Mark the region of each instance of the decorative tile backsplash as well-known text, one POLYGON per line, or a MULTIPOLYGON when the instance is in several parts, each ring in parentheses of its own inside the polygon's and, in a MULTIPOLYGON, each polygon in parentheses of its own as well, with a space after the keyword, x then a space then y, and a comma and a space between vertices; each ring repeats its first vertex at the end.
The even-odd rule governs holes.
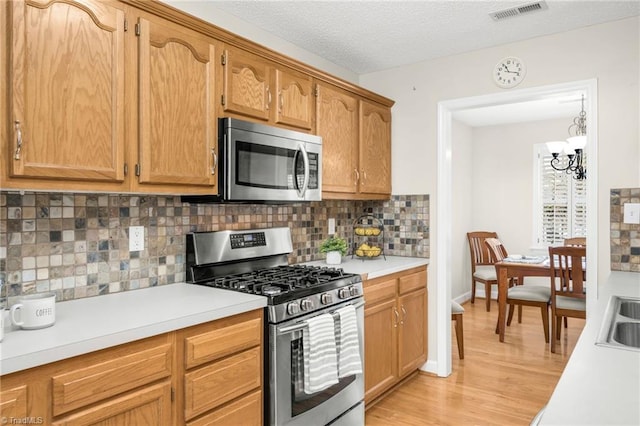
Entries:
POLYGON ((190 232, 287 226, 291 228, 294 250, 288 259, 291 264, 324 258, 318 249, 321 241, 327 237, 327 219, 336 218, 336 232, 348 239, 352 248, 354 220, 363 214, 371 214, 384 224, 384 254, 429 258, 429 195, 394 196, 388 201, 329 201, 280 205, 236 204, 184 204, 175 196, 58 193, 4 192, 0 194, 0 280, 6 283, 5 291, 10 303, 22 294, 55 292, 59 301, 99 295, 185 281, 185 235, 190 232), (138 252, 129 252, 128 227, 142 224, 145 228, 145 250, 138 252))
POLYGON ((611 225, 610 229, 611 247, 611 270, 640 272, 640 224, 623 224, 624 216, 624 203, 640 203, 640 188, 611 189, 610 216, 611 225))

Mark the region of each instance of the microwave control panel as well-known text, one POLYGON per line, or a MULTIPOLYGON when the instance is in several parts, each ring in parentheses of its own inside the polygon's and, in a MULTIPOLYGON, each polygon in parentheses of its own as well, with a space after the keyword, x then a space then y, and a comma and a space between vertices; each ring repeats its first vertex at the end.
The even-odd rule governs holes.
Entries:
POLYGON ((266 240, 264 232, 254 232, 250 233, 235 234, 230 236, 231 245, 231 249, 249 248, 250 247, 266 246, 266 240))

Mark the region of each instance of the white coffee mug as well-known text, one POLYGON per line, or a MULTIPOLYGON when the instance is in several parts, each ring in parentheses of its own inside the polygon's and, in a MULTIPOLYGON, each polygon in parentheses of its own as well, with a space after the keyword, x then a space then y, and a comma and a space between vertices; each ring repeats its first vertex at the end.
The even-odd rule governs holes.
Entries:
POLYGON ((15 325, 19 326, 24 329, 38 329, 48 327, 55 323, 55 293, 44 293, 25 296, 22 296, 18 302, 12 306, 10 312, 11 322, 15 325))

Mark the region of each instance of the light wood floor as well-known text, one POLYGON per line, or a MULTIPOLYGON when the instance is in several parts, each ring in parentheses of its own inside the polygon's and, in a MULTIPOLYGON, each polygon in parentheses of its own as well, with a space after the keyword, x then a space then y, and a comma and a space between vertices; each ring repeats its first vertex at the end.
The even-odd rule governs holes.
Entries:
POLYGON ((454 333, 452 336, 453 347, 452 374, 446 378, 440 378, 424 373, 419 374, 366 411, 366 426, 417 425, 529 425, 531 420, 549 399, 584 325, 584 320, 569 318, 569 328, 562 331, 562 338, 555 354, 551 354, 549 345, 544 342, 540 309, 532 307, 523 307, 523 321, 518 325, 516 317, 506 331, 504 343, 500 343, 495 331, 498 306, 495 300, 488 314, 485 310, 484 299, 476 299, 476 304, 464 303, 464 333, 465 359, 459 361, 454 333))

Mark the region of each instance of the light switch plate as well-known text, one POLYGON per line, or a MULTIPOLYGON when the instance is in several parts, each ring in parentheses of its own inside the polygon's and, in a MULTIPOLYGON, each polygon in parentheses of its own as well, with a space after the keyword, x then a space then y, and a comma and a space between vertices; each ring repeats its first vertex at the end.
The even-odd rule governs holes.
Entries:
POLYGON ((144 251, 144 226, 129 226, 129 252, 140 251, 144 251))
POLYGON ((629 224, 640 224, 640 203, 624 203, 624 223, 629 224))

